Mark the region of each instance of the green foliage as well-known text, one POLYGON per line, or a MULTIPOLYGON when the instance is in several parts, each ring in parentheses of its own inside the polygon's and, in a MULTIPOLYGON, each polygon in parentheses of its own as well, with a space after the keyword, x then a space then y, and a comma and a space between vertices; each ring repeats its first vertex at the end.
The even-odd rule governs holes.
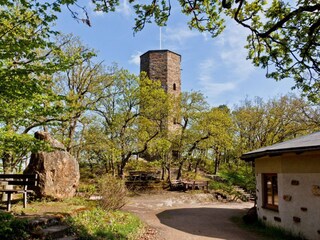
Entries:
POLYGON ((247 190, 247 191, 254 192, 255 190, 255 176, 252 167, 245 164, 239 166, 235 166, 233 165, 229 166, 226 164, 220 168, 219 176, 223 179, 230 185, 235 185, 243 188, 247 190))
POLYGON ((126 166, 125 170, 128 171, 153 171, 157 170, 161 167, 161 163, 159 161, 155 161, 149 162, 142 159, 137 159, 139 160, 133 159, 131 159, 126 166))
MULTIPOLYGON (((224 29, 228 18, 232 19, 240 26, 248 30, 247 43, 248 57, 255 66, 259 66, 267 70, 266 76, 279 80, 287 78, 293 78, 296 82, 294 87, 301 89, 310 100, 316 102, 320 100, 319 92, 320 88, 319 81, 319 32, 320 28, 318 14, 320 9, 320 5, 317 0, 307 1, 274 0, 269 2, 264 0, 243 1, 245 0, 206 0, 200 2, 196 0, 179 0, 181 11, 189 18, 188 25, 190 29, 196 29, 202 32, 208 32, 214 37, 218 36, 224 29)), ((165 26, 172 12, 170 0, 155 0, 144 3, 134 0, 130 0, 136 13, 134 31, 136 32, 142 30, 146 24, 153 21, 160 26, 165 26)), ((96 6, 96 10, 107 12, 114 11, 121 2, 118 0, 112 0, 108 1, 100 0, 94 0, 93 2, 96 6)))
POLYGON ((85 134, 85 140, 88 145, 87 149, 92 151, 88 158, 97 158, 106 169, 113 168, 113 171, 118 165, 119 175, 123 175, 124 168, 131 157, 142 153, 146 151, 150 142, 162 134, 160 130, 168 110, 168 98, 158 81, 152 81, 142 74, 140 78, 122 69, 115 69, 110 86, 104 89, 104 93, 107 97, 100 100, 95 106, 95 112, 98 116, 89 127, 85 134))
POLYGON ((286 95, 264 101, 258 97, 252 100, 247 99, 241 104, 235 107, 233 114, 234 121, 238 132, 238 140, 235 145, 238 150, 239 157, 242 153, 277 143, 294 138, 300 135, 304 135, 319 130, 320 124, 318 117, 319 107, 310 105, 307 101, 302 98, 299 98, 293 95, 286 95))
POLYGON ((79 237, 79 239, 93 240, 112 239, 138 239, 139 234, 141 233, 144 226, 141 221, 137 217, 125 212, 115 211, 110 211, 106 212, 105 210, 98 208, 94 208, 87 211, 82 212, 75 216, 70 218, 69 221, 73 228, 79 237))
POLYGON ((108 211, 113 210, 117 210, 121 208, 126 204, 128 193, 124 180, 118 178, 111 175, 104 175, 99 179, 98 186, 98 193, 100 197, 101 195, 101 200, 99 201, 101 208, 108 211))
POLYGON ((235 193, 235 191, 233 185, 232 185, 228 182, 222 182, 214 181, 210 181, 209 184, 209 189, 210 189, 214 190, 218 192, 222 191, 222 193, 228 193, 226 194, 231 195, 235 193))
POLYGON ((55 121, 64 109, 61 105, 62 97, 55 94, 52 89, 52 75, 65 70, 84 56, 80 55, 75 55, 71 57, 66 56, 62 50, 62 46, 69 40, 64 39, 61 43, 53 41, 54 37, 60 34, 52 30, 52 25, 57 17, 51 12, 53 5, 46 3, 39 3, 35 1, 0 1, 0 103, 1 107, 0 112, 0 131, 1 135, 0 144, 2 146, 0 150, 0 158, 3 163, 4 172, 12 172, 31 151, 35 151, 44 148, 27 133, 32 129, 38 127, 43 126, 50 122, 55 121))
POLYGON ((100 99, 106 98, 104 90, 112 83, 112 77, 110 77, 110 73, 106 71, 106 67, 102 65, 102 62, 96 63, 94 58, 96 55, 93 49, 86 47, 78 38, 71 35, 66 36, 62 36, 60 41, 68 41, 62 47, 65 56, 71 59, 81 59, 81 61, 77 62, 65 71, 54 75, 53 82, 53 88, 56 95, 63 96, 64 101, 62 103, 65 109, 61 114, 61 121, 52 128, 51 129, 60 140, 65 145, 67 150, 76 156, 76 152, 82 147, 82 143, 76 139, 81 139, 83 134, 79 134, 75 129, 85 129, 92 119, 86 116, 96 106, 100 99))
POLYGON ((18 219, 9 213, 4 212, 0 211, 0 237, 1 239, 12 240, 21 240, 26 239, 29 237, 27 221, 22 219, 18 219))
POLYGON ((77 192, 84 196, 86 198, 90 198, 92 195, 97 194, 97 189, 96 184, 88 183, 83 183, 81 181, 77 190, 77 192))

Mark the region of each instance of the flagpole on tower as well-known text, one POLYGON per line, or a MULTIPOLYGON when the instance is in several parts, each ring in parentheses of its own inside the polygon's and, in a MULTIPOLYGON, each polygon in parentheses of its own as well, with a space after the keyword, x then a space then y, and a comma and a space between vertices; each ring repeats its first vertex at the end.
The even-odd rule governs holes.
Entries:
POLYGON ((160 33, 160 40, 159 38, 160 46, 160 50, 162 50, 162 28, 160 25, 160 31, 159 29, 160 33))

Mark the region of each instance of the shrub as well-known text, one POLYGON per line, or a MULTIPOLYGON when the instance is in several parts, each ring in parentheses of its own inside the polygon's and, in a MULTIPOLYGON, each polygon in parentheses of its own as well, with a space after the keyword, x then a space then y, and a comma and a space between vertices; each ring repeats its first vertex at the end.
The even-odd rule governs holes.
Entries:
POLYGON ((97 189, 96 188, 96 184, 90 183, 80 183, 80 184, 77 191, 80 196, 85 196, 83 197, 89 198, 93 195, 96 194, 97 189))
POLYGON ((220 171, 218 175, 229 183, 229 185, 236 185, 241 187, 247 190, 247 191, 254 192, 255 190, 255 178, 254 174, 251 169, 245 166, 240 166, 236 167, 236 166, 227 167, 227 165, 223 166, 222 166, 220 171))
POLYGON ((106 175, 102 176, 98 183, 98 192, 101 197, 100 204, 103 209, 108 210, 116 210, 122 208, 126 203, 128 192, 124 181, 111 175, 106 175))
POLYGON ((1 212, 0 210, 0 239, 13 240, 21 240, 26 239, 29 237, 28 228, 28 222, 25 220, 15 218, 14 216, 9 213, 1 212))

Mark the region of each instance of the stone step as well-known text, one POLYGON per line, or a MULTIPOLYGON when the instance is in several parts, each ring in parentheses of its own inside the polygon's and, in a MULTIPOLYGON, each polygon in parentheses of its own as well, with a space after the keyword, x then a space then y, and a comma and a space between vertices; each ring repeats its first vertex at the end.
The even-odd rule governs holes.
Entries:
POLYGON ((64 225, 60 224, 62 225, 56 225, 52 226, 42 229, 38 230, 35 234, 37 236, 41 239, 57 239, 61 238, 66 237, 69 235, 69 231, 70 227, 68 225, 64 225))
POLYGON ((29 220, 29 228, 34 229, 48 227, 53 226, 59 224, 63 221, 64 218, 61 216, 56 216, 54 215, 52 216, 36 217, 36 218, 29 220))
POLYGON ((55 239, 58 240, 76 240, 79 238, 75 236, 67 236, 65 237, 55 239))

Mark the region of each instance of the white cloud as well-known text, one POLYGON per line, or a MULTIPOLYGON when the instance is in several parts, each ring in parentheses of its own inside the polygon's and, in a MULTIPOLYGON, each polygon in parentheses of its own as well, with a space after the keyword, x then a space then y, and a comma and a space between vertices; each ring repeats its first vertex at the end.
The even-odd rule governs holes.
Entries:
POLYGON ((140 57, 142 54, 142 52, 138 51, 137 52, 131 55, 130 58, 129 63, 132 64, 139 66, 140 66, 140 57))
POLYGON ((230 21, 226 30, 222 34, 222 35, 218 37, 215 45, 219 48, 219 55, 220 59, 225 67, 226 68, 230 68, 231 72, 240 80, 245 80, 255 71, 255 67, 246 59, 247 55, 247 51, 244 47, 246 44, 246 36, 250 33, 243 28, 231 22, 230 21))
POLYGON ((199 75, 200 84, 203 88, 205 93, 206 94, 204 95, 217 97, 219 95, 232 90, 236 88, 237 84, 236 82, 217 82, 214 76, 215 71, 218 67, 216 62, 212 59, 207 59, 202 62, 201 62, 199 66, 200 70, 200 77, 199 75))
POLYGON ((207 32, 202 32, 201 35, 202 35, 204 40, 207 41, 212 40, 211 35, 207 32))
POLYGON ((164 35, 163 36, 165 41, 169 41, 178 42, 179 44, 183 44, 185 41, 198 35, 200 34, 189 29, 185 28, 169 28, 169 27, 164 30, 166 30, 164 35))
POLYGON ((123 14, 125 16, 131 16, 132 14, 132 7, 131 9, 130 5, 127 0, 123 0, 120 4, 120 5, 116 10, 116 12, 123 14))
POLYGON ((163 32, 162 30, 162 41, 164 44, 166 48, 173 49, 178 49, 182 47, 193 38, 200 37, 202 37, 206 42, 209 38, 209 35, 206 33, 199 33, 201 32, 194 30, 190 30, 185 24, 184 26, 176 27, 165 27, 163 32))

